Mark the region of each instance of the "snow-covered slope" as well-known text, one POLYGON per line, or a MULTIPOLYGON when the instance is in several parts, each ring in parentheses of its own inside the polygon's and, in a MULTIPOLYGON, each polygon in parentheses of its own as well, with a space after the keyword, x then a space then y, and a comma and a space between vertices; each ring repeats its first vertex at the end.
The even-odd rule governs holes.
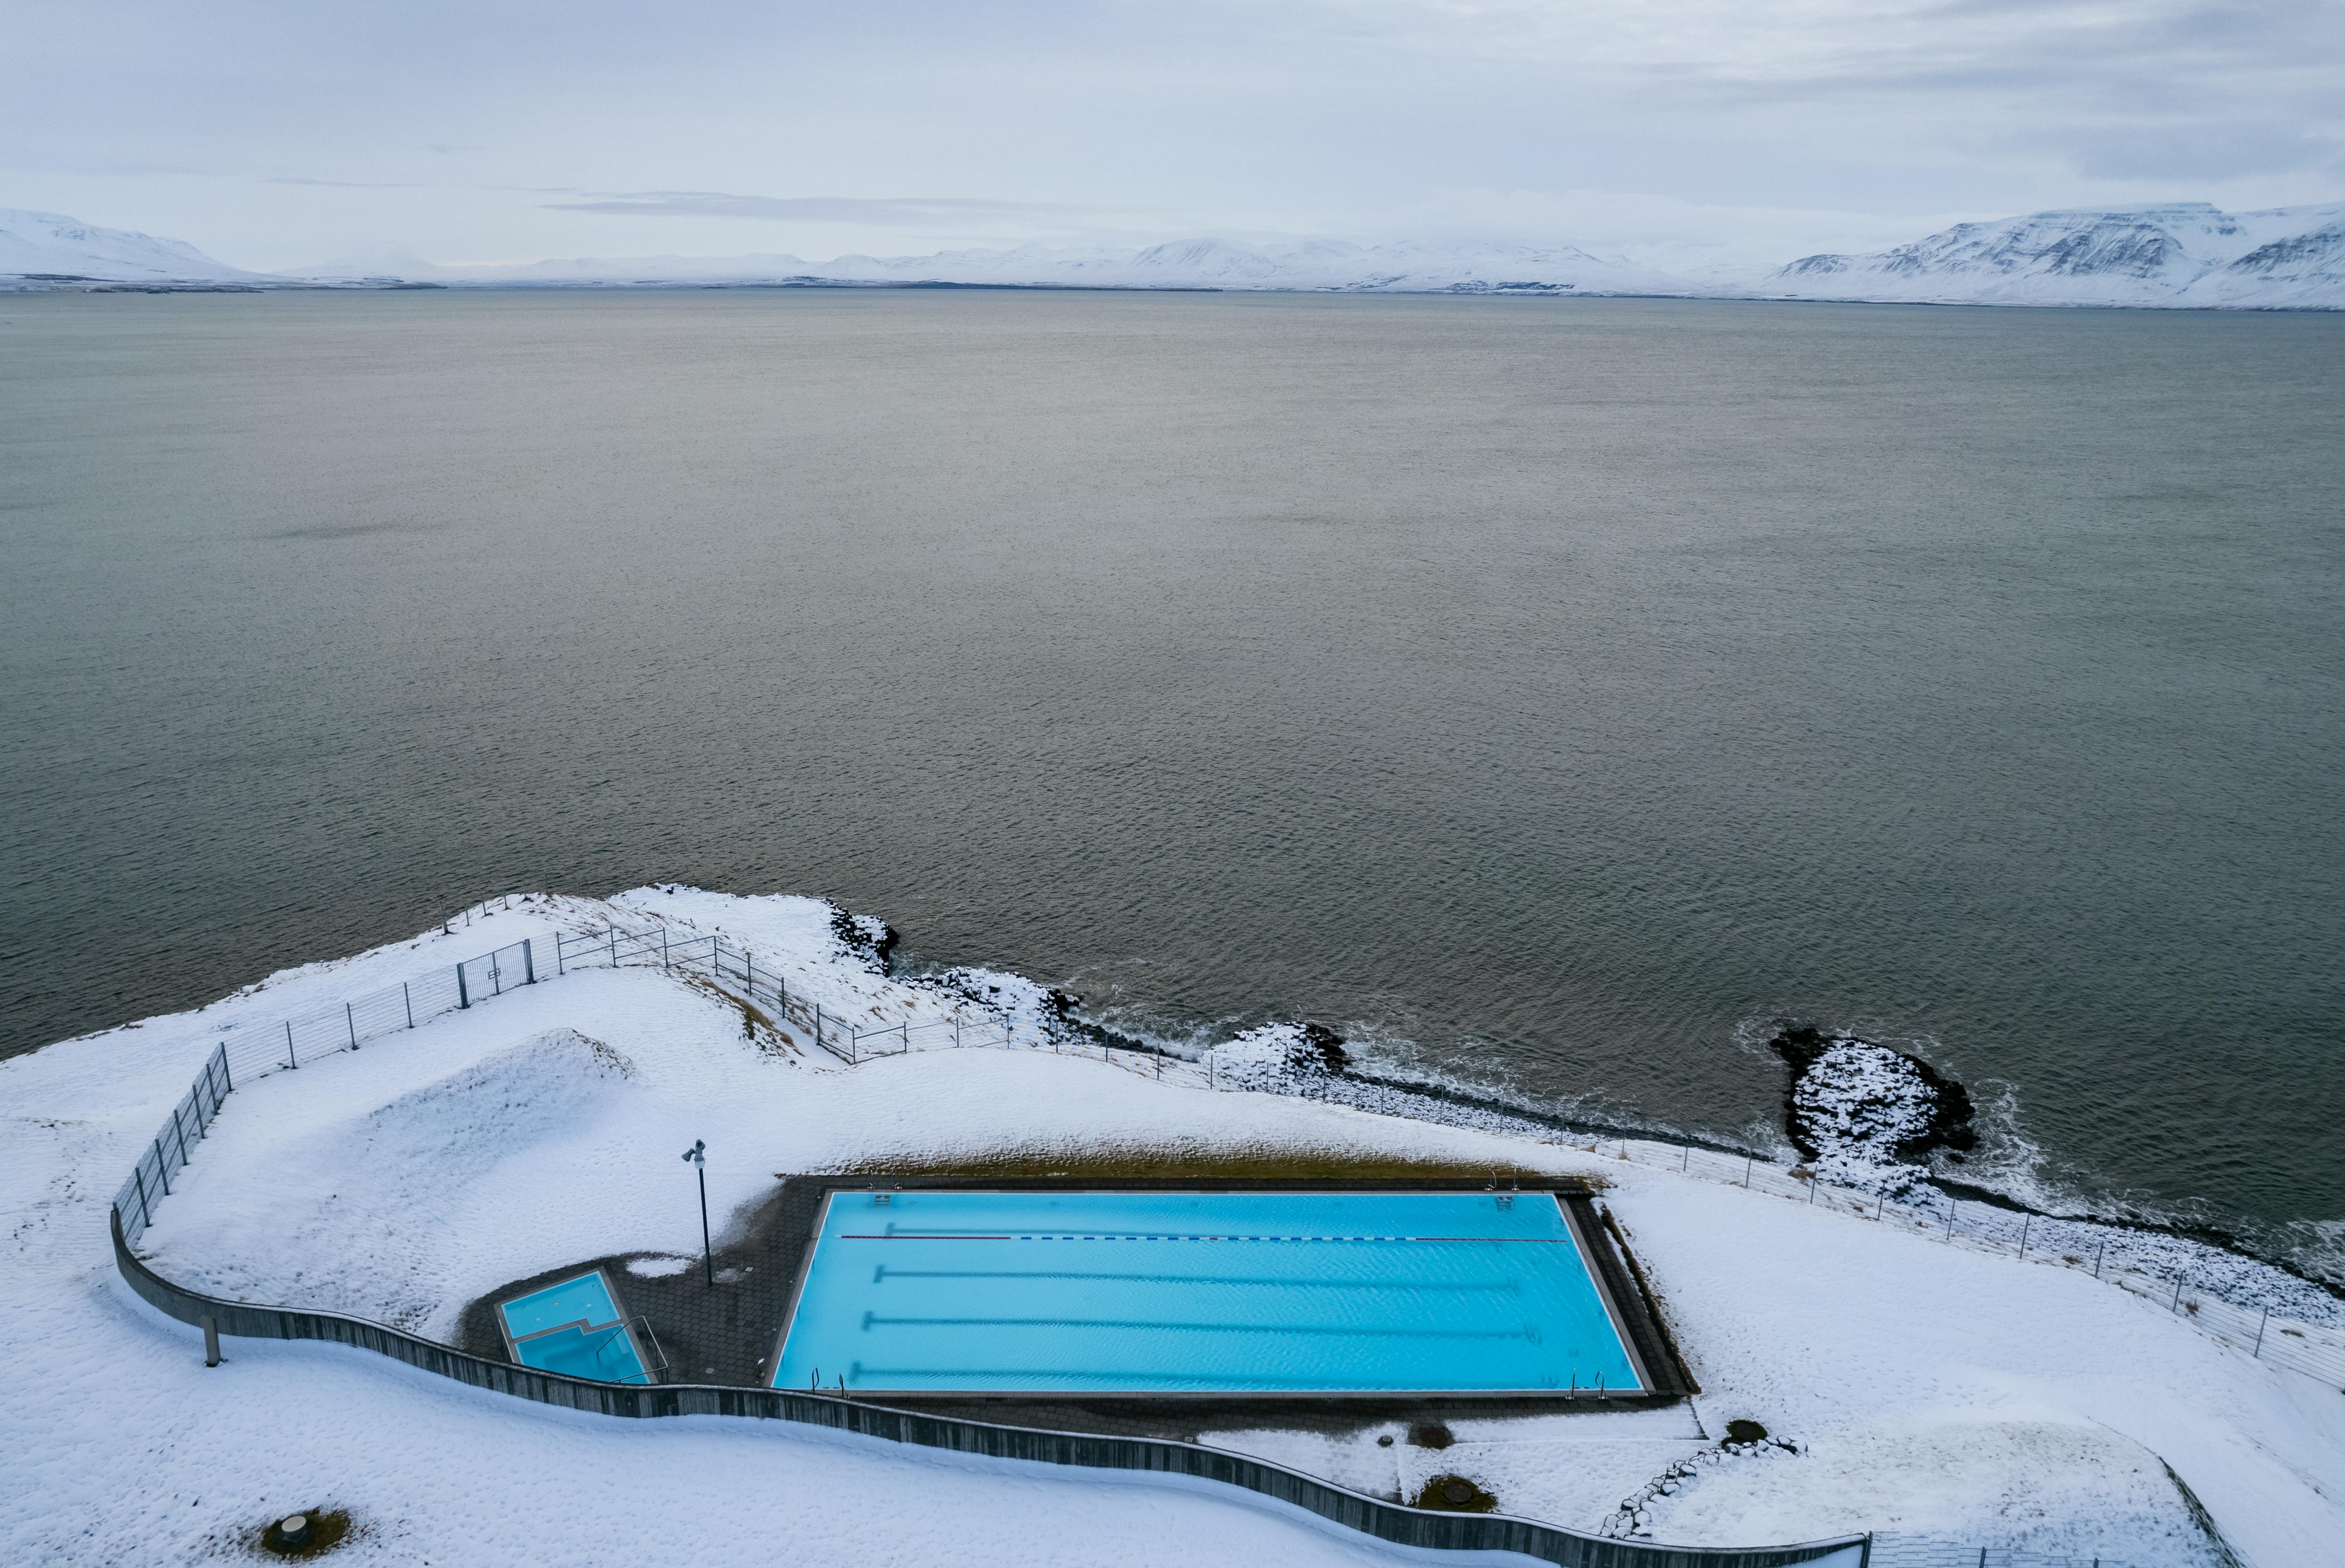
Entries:
POLYGON ((2345 203, 2230 214, 2205 203, 2178 203, 2119 209, 2051 211, 1988 223, 1964 223, 1893 249, 1870 255, 1813 255, 1792 262, 1757 283, 1751 292, 1771 297, 2026 304, 2345 308, 2345 203))
POLYGON ((21 278, 151 282, 248 280, 261 276, 220 263, 183 241, 133 231, 92 227, 66 215, 0 208, 0 284, 21 278))

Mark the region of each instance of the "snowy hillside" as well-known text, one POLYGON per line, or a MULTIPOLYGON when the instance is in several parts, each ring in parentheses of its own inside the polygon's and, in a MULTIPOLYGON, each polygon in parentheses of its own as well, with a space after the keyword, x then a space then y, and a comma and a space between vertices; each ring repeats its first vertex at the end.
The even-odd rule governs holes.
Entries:
POLYGON ((2345 308, 2345 203, 2230 215, 2205 203, 2181 203, 2122 209, 2046 212, 1988 223, 1962 224, 1890 250, 1869 255, 1814 255, 1792 261, 1751 290, 1763 297, 2018 304, 2345 308))
POLYGON ((182 241, 134 231, 92 227, 66 215, 0 208, 0 288, 20 280, 223 282, 253 280, 260 276, 222 264, 182 241))

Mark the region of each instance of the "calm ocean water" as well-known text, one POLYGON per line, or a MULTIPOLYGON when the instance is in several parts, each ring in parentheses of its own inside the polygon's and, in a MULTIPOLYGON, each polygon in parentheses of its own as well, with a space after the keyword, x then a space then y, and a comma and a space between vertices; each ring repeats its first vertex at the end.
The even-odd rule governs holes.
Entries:
POLYGON ((1973 1177, 2219 1219, 2345 1266, 2345 317, 1548 300, 924 292, 0 297, 5 1050, 200 1001, 287 963, 348 952, 506 887, 605 891, 655 879, 827 893, 897 923, 915 961, 983 962, 1072 986, 1112 1023, 1178 1039, 1301 1013, 1340 1023, 1424 1064, 1603 1114, 1731 1135, 1776 1125, 1782 1069, 1751 1044, 1767 1020, 1795 1014, 1918 1048, 1978 1094, 1994 1125, 1973 1177))

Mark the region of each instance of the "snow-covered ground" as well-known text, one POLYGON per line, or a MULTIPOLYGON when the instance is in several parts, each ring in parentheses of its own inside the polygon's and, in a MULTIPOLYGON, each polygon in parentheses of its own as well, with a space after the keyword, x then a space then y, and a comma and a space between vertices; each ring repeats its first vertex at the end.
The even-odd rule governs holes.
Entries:
MULTIPOLYGON (((848 1068, 806 1043, 746 1035, 737 1005, 658 970, 583 971, 238 1087, 141 1244, 166 1276, 222 1294, 352 1312, 446 1338, 466 1301, 511 1279, 611 1252, 696 1253, 698 1213, 680 1150, 705 1138, 713 1207, 736 1216, 771 1194, 775 1172, 1020 1151, 1292 1149, 1599 1176, 1704 1392, 1688 1410, 1457 1424, 1452 1447, 1419 1449, 1391 1426, 1346 1434, 1221 1433, 1208 1440, 1388 1494, 1450 1471, 1475 1479, 1510 1513, 1689 1543, 1757 1544, 1870 1529, 2157 1566, 2216 1561, 2168 1468, 2259 1568, 2333 1563, 2345 1534, 2345 1402, 2337 1389, 2250 1359, 2175 1314, 2070 1269, 2020 1266, 1847 1215, 1541 1141, 1540 1129, 1450 1125, 1284 1093, 1201 1092, 1077 1056, 974 1049, 909 1054, 848 1068), (1728 1420, 1759 1420, 1781 1442, 1721 1451, 1728 1420)), ((9 1562, 176 1563, 240 1554, 242 1536, 298 1506, 346 1506, 358 1524, 348 1562, 600 1563, 680 1553, 699 1563, 1368 1563, 1405 1555, 1246 1495, 1151 1479, 968 1459, 772 1424, 700 1418, 639 1423, 584 1417, 465 1389, 356 1350, 231 1340, 225 1367, 206 1370, 194 1332, 146 1308, 113 1274, 105 1207, 134 1157, 223 1032, 320 1005, 524 935, 617 917, 725 932, 833 1006, 879 1021, 940 1014, 952 991, 888 979, 817 901, 643 890, 615 901, 533 900, 458 930, 284 973, 208 1008, 58 1044, 0 1066, 0 1213, 10 1244, 3 1349, 14 1372, 0 1414, 0 1557, 9 1562)), ((1293 1042, 1255 1041, 1250 1054, 1272 1064, 1293 1042)))

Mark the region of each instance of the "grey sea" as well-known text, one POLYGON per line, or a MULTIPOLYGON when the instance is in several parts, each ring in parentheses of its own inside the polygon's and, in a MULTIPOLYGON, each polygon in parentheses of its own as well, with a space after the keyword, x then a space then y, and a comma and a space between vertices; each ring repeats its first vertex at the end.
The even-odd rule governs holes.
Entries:
POLYGON ((2042 1202, 2217 1224, 2330 1278, 2345 1278, 2345 316, 1535 300, 960 291, 736 290, 0 297, 0 1050, 192 1004, 289 963, 350 952, 506 888, 603 892, 655 880, 827 894, 898 926, 909 963, 983 962, 1069 987, 1111 1025, 1185 1042, 1273 1018, 1322 1018, 1392 1060, 1598 1117, 1743 1139, 1778 1137, 1785 1071, 1757 1043, 1794 1017, 1914 1049, 1972 1089, 1987 1135, 1964 1178, 2042 1202))

